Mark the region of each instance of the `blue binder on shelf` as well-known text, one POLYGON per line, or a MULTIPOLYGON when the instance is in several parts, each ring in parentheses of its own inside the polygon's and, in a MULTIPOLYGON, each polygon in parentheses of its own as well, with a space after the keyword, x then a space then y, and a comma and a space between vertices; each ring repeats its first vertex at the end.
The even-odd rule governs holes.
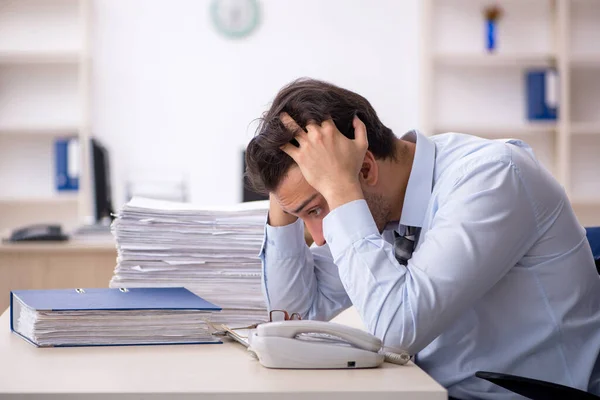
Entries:
POLYGON ((56 189, 59 191, 77 191, 79 187, 79 144, 77 138, 60 138, 55 140, 54 148, 55 146, 55 179, 56 189))
POLYGON ((551 121, 557 119, 558 109, 558 79, 557 72, 553 69, 549 68, 547 69, 531 70, 526 72, 526 96, 527 118, 531 121, 551 121))
MULTIPOLYGON (((174 311, 169 317, 174 317, 177 311, 184 322, 190 311, 197 311, 199 315, 205 315, 209 317, 212 313, 221 311, 220 307, 202 298, 182 287, 165 287, 163 288, 128 288, 69 289, 31 290, 15 290, 10 293, 10 330, 38 347, 47 346, 37 342, 30 326, 21 327, 19 318, 23 315, 27 314, 26 320, 30 319, 34 313, 40 312, 71 317, 71 321, 81 322, 78 318, 90 317, 95 318, 101 312, 111 323, 128 321, 128 315, 136 316, 135 312, 154 311, 174 311), (114 314, 114 318, 110 315, 112 311, 121 312, 131 311, 131 314, 114 314)), ((217 343, 222 342, 206 333, 207 340, 181 341, 174 341, 139 342, 133 339, 130 343, 108 344, 98 344, 92 343, 78 344, 74 343, 54 344, 50 347, 63 347, 117 345, 192 344, 217 343)), ((55 327, 56 331, 68 332, 72 327, 73 323, 59 321, 55 327)), ((160 320, 151 316, 147 319, 149 324, 156 325, 160 320)), ((97 326, 102 329, 107 328, 100 321, 97 326)), ((171 325, 168 329, 176 329, 179 327, 171 325)), ((93 342, 93 334, 91 329, 90 334, 93 342)), ((113 332, 118 332, 118 325, 113 332)), ((145 329, 141 325, 140 332, 145 329)), ((162 333, 157 329, 157 335, 162 333)), ((127 322, 121 326, 128 326, 127 322)))

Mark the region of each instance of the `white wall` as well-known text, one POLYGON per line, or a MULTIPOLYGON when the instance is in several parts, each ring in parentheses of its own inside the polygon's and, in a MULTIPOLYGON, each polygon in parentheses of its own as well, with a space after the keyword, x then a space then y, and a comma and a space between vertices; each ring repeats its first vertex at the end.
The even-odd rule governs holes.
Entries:
POLYGON ((111 150, 116 205, 124 201, 124 182, 134 170, 183 172, 190 175, 191 201, 205 203, 233 203, 241 200, 241 153, 254 133, 255 125, 251 123, 266 109, 280 87, 297 77, 306 76, 324 79, 358 92, 370 100, 384 122, 399 134, 418 125, 418 44, 419 0, 262 0, 262 24, 252 36, 242 40, 232 40, 220 37, 209 22, 209 0, 121 0, 94 2, 93 81, 93 131, 111 150))

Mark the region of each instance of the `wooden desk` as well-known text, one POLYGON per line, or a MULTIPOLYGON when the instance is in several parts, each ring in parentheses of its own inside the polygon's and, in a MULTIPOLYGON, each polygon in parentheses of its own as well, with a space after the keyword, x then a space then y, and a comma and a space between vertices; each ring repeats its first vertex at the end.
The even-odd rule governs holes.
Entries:
MULTIPOLYGON (((116 347, 52 348, 36 348, 9 330, 9 311, 7 310, 0 319, 0 399, 9 398, 18 393, 29 399, 142 399, 209 399, 213 400, 240 399, 248 400, 269 399, 317 400, 321 399, 358 400, 402 399, 421 400, 439 400, 448 398, 445 390, 413 363, 402 366, 385 363, 380 368, 357 370, 275 370, 262 367, 241 345, 228 341, 222 344, 116 347)), ((335 321, 345 323, 344 318, 354 320, 353 316, 347 312, 335 321)))
POLYGON ((8 308, 10 290, 23 289, 42 289, 88 287, 107 287, 114 271, 117 253, 115 243, 111 237, 100 240, 94 240, 90 239, 85 241, 72 240, 64 242, 56 242, 0 243, 0 311, 8 308))

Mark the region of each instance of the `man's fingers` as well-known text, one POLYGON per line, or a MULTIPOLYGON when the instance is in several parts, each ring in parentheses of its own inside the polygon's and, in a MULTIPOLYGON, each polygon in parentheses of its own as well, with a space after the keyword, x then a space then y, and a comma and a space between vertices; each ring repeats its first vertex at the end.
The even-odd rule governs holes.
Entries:
POLYGON ((306 132, 298 125, 294 119, 289 116, 286 112, 282 112, 279 117, 281 121, 288 130, 293 133, 294 137, 298 142, 302 146, 306 139, 306 132))
POLYGON ((288 115, 288 114, 284 112, 279 115, 279 118, 286 128, 296 136, 302 132, 304 132, 304 130, 297 124, 295 120, 288 115))
POLYGON ((296 160, 296 155, 299 153, 300 149, 290 143, 286 143, 286 144, 280 147, 280 149, 290 156, 294 161, 298 162, 296 160))
POLYGON ((321 128, 323 128, 323 131, 329 133, 333 133, 337 131, 338 131, 337 127, 333 121, 332 119, 330 119, 323 121, 321 124, 321 128))
POLYGON ((365 124, 357 117, 359 116, 355 116, 353 122, 354 131, 355 135, 355 141, 360 144, 363 145, 368 148, 368 143, 367 132, 365 124))

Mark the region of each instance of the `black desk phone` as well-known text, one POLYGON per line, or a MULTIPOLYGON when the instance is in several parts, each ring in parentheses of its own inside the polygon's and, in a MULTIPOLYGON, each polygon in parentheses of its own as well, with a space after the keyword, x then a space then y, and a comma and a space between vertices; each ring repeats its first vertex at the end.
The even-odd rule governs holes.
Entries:
POLYGON ((68 240, 68 235, 63 234, 61 225, 49 224, 35 224, 14 230, 7 241, 10 242, 35 241, 63 241, 68 240))

